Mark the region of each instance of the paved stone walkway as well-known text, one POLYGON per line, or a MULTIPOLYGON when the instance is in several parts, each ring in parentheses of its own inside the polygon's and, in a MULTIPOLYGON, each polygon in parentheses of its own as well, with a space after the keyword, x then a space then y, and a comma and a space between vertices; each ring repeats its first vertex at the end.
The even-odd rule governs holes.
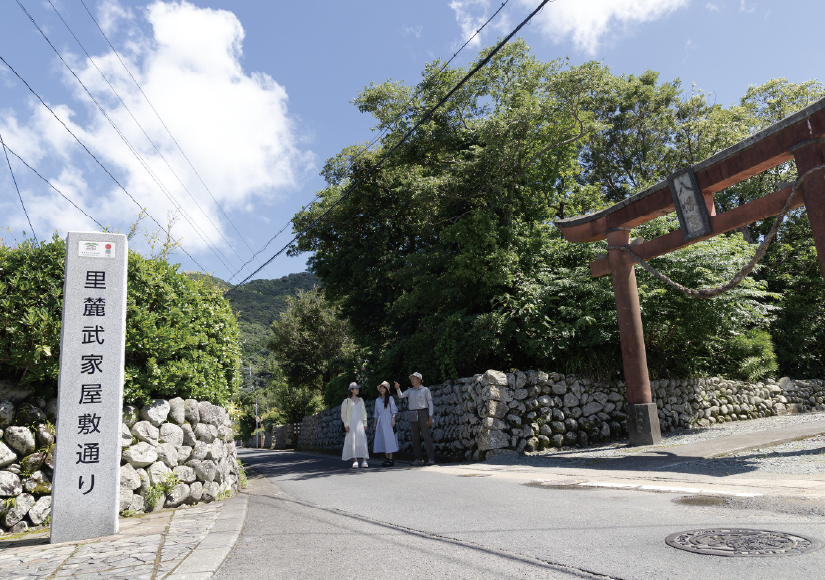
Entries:
MULTIPOLYGON (((143 580, 183 577, 175 572, 188 567, 180 565, 197 549, 220 519, 222 512, 234 512, 238 509, 225 510, 226 502, 214 502, 185 509, 171 510, 120 520, 120 532, 116 535, 78 542, 70 542, 50 545, 47 532, 31 534, 0 542, 0 580, 48 580, 64 578, 80 579, 143 580)), ((228 501, 245 512, 247 497, 238 497, 228 501)), ((227 554, 235 544, 232 540, 225 548, 227 554)))

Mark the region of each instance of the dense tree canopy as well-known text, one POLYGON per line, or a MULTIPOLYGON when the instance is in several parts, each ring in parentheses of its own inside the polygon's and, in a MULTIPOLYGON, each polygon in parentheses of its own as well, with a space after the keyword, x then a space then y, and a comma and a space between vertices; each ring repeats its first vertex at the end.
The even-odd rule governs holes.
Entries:
MULTIPOLYGON (((376 131, 385 131, 376 150, 353 144, 328 161, 322 173, 331 187, 320 193, 320 200, 295 216, 296 230, 306 228, 322 213, 334 208, 302 237, 292 252, 312 252, 310 268, 323 282, 326 295, 350 322, 357 344, 368 353, 374 376, 397 377, 419 369, 429 380, 478 372, 487 368, 540 367, 603 377, 620 375, 619 341, 610 278, 591 279, 588 264, 605 245, 564 243, 551 220, 603 208, 660 181, 673 171, 705 158, 823 95, 818 82, 795 85, 781 79, 750 89, 738 104, 725 108, 695 89, 686 95, 678 80, 661 83, 654 71, 638 76, 616 76, 598 62, 572 66, 563 61, 539 62, 519 40, 504 48, 349 197, 340 198, 467 70, 428 64, 417 87, 393 81, 366 87, 353 103, 377 119, 376 131)), ((736 289, 710 302, 686 298, 641 272, 638 279, 652 376, 716 373, 755 378, 776 371, 776 356, 764 332, 771 330, 785 371, 783 340, 818 344, 820 339, 801 327, 807 313, 792 307, 798 292, 822 292, 812 267, 809 280, 779 278, 781 255, 803 255, 810 240, 801 215, 794 215, 762 270, 736 289)), ((714 286, 728 279, 753 255, 753 244, 771 224, 769 220, 655 260, 654 266, 689 286, 714 286)), ((794 175, 791 163, 718 194, 720 211, 773 191, 776 182, 794 175)), ((678 227, 673 215, 636 228, 632 235, 654 237, 678 227)))
MULTIPOLYGON (((191 397, 221 404, 226 402, 238 385, 239 350, 237 326, 233 315, 221 292, 210 286, 190 279, 161 258, 147 259, 130 250, 128 261, 125 383, 124 400, 130 403, 143 403, 154 397, 191 397)), ((0 378, 12 378, 24 385, 37 388, 45 396, 54 396, 59 367, 59 354, 65 256, 65 241, 55 235, 50 242, 37 245, 27 242, 16 247, 0 246, 0 378)))

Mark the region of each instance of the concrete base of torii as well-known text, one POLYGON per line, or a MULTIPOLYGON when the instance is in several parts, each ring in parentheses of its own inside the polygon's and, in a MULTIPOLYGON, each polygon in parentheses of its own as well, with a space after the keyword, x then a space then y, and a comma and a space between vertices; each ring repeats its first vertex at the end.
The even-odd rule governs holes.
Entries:
POLYGON ((657 405, 653 403, 646 403, 644 404, 629 404, 626 406, 627 422, 627 427, 631 445, 634 446, 651 445, 659 443, 662 440, 660 430, 657 405))

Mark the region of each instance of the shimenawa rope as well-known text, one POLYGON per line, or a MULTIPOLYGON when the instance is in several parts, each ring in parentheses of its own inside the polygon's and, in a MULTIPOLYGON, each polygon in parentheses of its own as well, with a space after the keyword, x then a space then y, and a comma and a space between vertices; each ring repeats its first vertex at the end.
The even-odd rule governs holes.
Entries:
POLYGON ((769 246, 776 235, 785 217, 789 211, 800 186, 811 174, 825 168, 824 164, 810 170, 796 180, 790 195, 772 227, 758 248, 753 257, 729 282, 713 288, 697 289, 687 288, 658 271, 627 246, 608 246, 607 250, 619 250, 627 252, 640 265, 652 275, 677 290, 691 297, 700 298, 712 298, 732 289, 742 282, 752 271, 765 254, 769 246))

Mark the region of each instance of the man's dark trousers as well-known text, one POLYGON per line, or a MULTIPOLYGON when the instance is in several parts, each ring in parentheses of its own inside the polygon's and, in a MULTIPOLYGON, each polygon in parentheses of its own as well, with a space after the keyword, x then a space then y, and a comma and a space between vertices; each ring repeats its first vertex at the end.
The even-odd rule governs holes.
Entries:
POLYGON ((411 421, 411 432, 413 451, 417 460, 423 460, 423 455, 421 439, 423 437, 428 459, 434 462, 434 450, 428 422, 429 414, 427 409, 418 410, 418 421, 411 421))

